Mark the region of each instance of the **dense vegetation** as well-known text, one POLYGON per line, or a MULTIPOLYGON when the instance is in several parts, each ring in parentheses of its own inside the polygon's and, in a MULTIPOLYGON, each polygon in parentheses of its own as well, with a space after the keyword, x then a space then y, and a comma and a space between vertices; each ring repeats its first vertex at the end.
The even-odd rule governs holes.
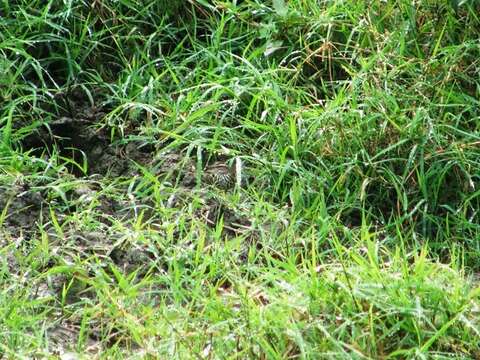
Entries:
POLYGON ((0 352, 8 358, 61 357, 217 359, 420 358, 480 358, 480 290, 478 283, 480 244, 480 4, 476 1, 334 0, 119 0, 71 1, 23 0, 0 2, 0 352))

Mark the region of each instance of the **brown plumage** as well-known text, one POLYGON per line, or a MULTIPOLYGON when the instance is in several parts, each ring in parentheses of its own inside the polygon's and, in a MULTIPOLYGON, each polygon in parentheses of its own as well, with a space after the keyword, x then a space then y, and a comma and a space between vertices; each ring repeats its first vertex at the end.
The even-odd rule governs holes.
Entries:
POLYGON ((223 162, 218 161, 206 167, 203 176, 203 180, 208 184, 216 186, 222 189, 227 189, 233 187, 235 183, 235 171, 233 167, 229 166, 223 162))

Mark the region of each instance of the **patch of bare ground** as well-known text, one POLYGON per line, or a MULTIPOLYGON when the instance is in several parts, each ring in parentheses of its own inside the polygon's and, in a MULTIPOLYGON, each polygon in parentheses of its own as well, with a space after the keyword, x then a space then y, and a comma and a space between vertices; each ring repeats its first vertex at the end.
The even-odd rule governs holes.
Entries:
MULTIPOLYGON (((140 279, 148 273, 166 271, 161 251, 153 242, 138 241, 133 234, 140 223, 145 236, 166 238, 173 219, 166 219, 158 208, 176 210, 191 208, 189 223, 200 222, 220 235, 222 242, 240 236, 245 242, 238 261, 247 257, 248 248, 265 228, 265 224, 255 224, 251 204, 233 205, 227 199, 229 193, 234 192, 236 175, 229 158, 219 157, 199 166, 197 161, 180 152, 165 152, 155 147, 135 140, 111 139, 108 130, 97 125, 105 114, 104 109, 91 103, 78 94, 57 118, 41 126, 21 141, 22 150, 46 161, 56 153, 65 162, 56 176, 33 182, 27 176, 19 177, 14 182, 0 187, 0 207, 3 211, 1 218, 0 241, 10 273, 32 283, 32 299, 67 305, 96 301, 96 293, 90 290, 89 282, 97 275, 92 266, 92 258, 99 270, 113 276, 111 266, 140 279), (22 257, 29 256, 34 242, 48 239, 49 260, 39 265, 37 270, 41 276, 28 279, 19 270, 22 257), (148 196, 137 196, 135 192, 141 187, 146 171, 155 178, 154 185, 159 188, 160 200, 148 196), (105 190, 112 181, 119 184, 112 193, 105 190), (75 219, 84 216, 90 221, 82 222, 75 219)), ((99 353, 101 346, 95 335, 103 325, 91 321, 85 334, 81 334, 81 320, 59 311, 50 314, 51 323, 45 329, 49 350, 61 357, 74 356, 74 349, 81 339, 88 353, 99 353)), ((111 329, 108 333, 114 343, 121 338, 111 329)), ((178 234, 183 230, 179 228, 172 231, 178 234)))

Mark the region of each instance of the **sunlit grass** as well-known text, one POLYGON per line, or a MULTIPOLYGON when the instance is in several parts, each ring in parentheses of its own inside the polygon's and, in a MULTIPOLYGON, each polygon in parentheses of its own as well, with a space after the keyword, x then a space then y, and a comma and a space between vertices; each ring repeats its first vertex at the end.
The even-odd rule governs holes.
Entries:
POLYGON ((0 351, 8 357, 50 357, 74 352, 86 358, 343 358, 479 358, 480 339, 478 277, 480 240, 480 9, 477 1, 319 1, 315 0, 267 1, 37 1, 2 2, 0 17, 0 351), (208 180, 207 173, 218 163, 234 168, 232 185, 224 188, 208 180))

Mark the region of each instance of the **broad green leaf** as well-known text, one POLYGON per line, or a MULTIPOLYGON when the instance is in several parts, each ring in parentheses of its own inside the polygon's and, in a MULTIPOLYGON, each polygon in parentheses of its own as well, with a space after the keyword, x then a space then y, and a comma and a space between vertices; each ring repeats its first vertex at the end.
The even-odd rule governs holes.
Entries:
POLYGON ((273 6, 276 13, 282 17, 287 15, 288 11, 288 6, 285 0, 273 0, 273 6))

